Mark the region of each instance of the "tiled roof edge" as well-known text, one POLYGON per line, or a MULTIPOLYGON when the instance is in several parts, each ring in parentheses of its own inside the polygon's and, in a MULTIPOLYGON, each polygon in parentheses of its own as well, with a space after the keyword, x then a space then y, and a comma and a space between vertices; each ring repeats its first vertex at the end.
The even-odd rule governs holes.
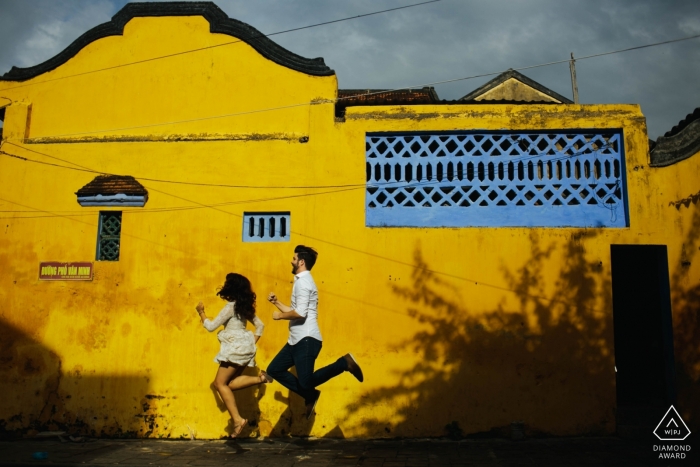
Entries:
POLYGON ((121 190, 118 193, 133 195, 143 195, 147 196, 148 192, 145 187, 138 182, 133 176, 105 175, 99 175, 87 184, 78 190, 75 194, 79 197, 86 196, 90 196, 98 194, 107 195, 118 194, 116 193, 112 193, 113 190, 104 190, 104 185, 109 184, 115 181, 124 182, 129 182, 130 186, 126 187, 120 186, 121 190))
POLYGON ((433 87, 423 87, 421 88, 399 89, 338 89, 338 96, 345 94, 348 99, 352 97, 362 97, 365 95, 369 95, 366 97, 372 97, 384 94, 428 94, 435 102, 440 101, 437 93, 433 87))
POLYGON ((564 104, 571 104, 574 102, 569 99, 544 86, 513 69, 509 69, 470 93, 459 99, 460 100, 472 100, 485 92, 490 90, 501 84, 510 78, 514 78, 535 89, 559 101, 564 104))
POLYGON ((275 43, 252 26, 229 17, 217 6, 212 2, 182 2, 173 2, 153 3, 147 2, 129 3, 113 16, 111 21, 99 25, 84 33, 60 53, 40 64, 25 68, 12 67, 10 71, 0 77, 1 81, 24 81, 54 69, 63 64, 92 42, 109 36, 122 35, 125 25, 132 19, 136 17, 184 16, 203 16, 210 24, 210 32, 226 34, 237 38, 247 43, 262 55, 278 64, 306 74, 318 76, 330 76, 336 73, 324 63, 323 58, 310 59, 299 56, 275 43))
POLYGON ((679 133, 687 126, 694 121, 700 119, 700 107, 698 107, 693 112, 689 114, 682 120, 670 130, 663 135, 665 137, 669 137, 679 133))
POLYGON ((405 106, 446 105, 525 105, 561 105, 551 101, 526 101, 504 100, 482 100, 478 101, 472 100, 467 101, 457 100, 439 100, 429 103, 420 103, 408 102, 404 103, 385 101, 386 102, 377 101, 366 103, 358 103, 348 100, 346 104, 341 101, 335 104, 345 107, 374 106, 394 106, 398 105, 405 106))
POLYGON ((668 166, 689 158, 694 155, 700 152, 700 119, 696 119, 688 124, 681 130, 669 136, 663 136, 658 138, 654 147, 650 152, 650 166, 655 167, 661 167, 668 166))

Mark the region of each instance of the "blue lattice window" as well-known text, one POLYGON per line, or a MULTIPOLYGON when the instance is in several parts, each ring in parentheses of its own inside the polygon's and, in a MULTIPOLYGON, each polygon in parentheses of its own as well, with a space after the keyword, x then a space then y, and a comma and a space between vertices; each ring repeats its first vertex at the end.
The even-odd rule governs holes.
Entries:
POLYGON ((366 139, 366 226, 447 227, 487 226, 606 227, 624 227, 628 225, 626 205, 624 161, 621 132, 607 131, 570 131, 514 133, 406 134, 367 134, 366 139))
POLYGON ((290 212, 245 212, 243 218, 243 242, 286 242, 290 241, 291 218, 290 212))
POLYGON ((99 261, 118 261, 120 253, 120 239, 122 223, 122 213, 117 211, 109 211, 105 212, 100 212, 98 232, 97 250, 96 259, 99 261))

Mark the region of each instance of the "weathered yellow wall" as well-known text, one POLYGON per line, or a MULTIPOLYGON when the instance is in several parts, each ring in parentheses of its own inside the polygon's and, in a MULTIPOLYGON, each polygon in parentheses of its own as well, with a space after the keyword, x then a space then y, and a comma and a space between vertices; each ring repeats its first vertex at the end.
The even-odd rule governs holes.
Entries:
MULTIPOLYGON (((21 84, 0 82, 0 95, 14 100, 6 115, 3 151, 36 160, 140 177, 150 194, 145 208, 124 208, 120 261, 96 263, 92 282, 41 282, 37 276, 39 261, 93 261, 99 208, 80 208, 74 193, 96 175, 0 157, 0 201, 3 212, 0 239, 0 335, 2 346, 0 417, 4 431, 66 427, 89 434, 165 437, 219 437, 226 433, 228 416, 212 390, 218 340, 200 326, 193 306, 202 299, 211 317, 224 304, 214 295, 228 271, 248 275, 259 295, 258 313, 266 325, 257 360, 263 369, 287 339, 286 323, 274 322, 264 296, 273 289, 283 298, 291 293, 290 261, 295 244, 311 244, 321 252, 313 273, 320 290, 321 329, 325 339, 318 365, 325 365, 350 350, 362 364, 366 380, 362 385, 346 374, 324 384, 315 419, 305 421, 302 401, 276 383, 238 393, 243 415, 261 421, 252 434, 364 437, 445 435, 448 423, 454 432, 474 433, 498 429, 520 419, 531 431, 562 435, 614 432, 615 384, 610 275, 610 243, 668 244, 675 305, 689 311, 700 276, 699 265, 681 266, 698 249, 699 214, 695 204, 678 208, 668 204, 696 191, 698 157, 664 169, 649 169, 646 124, 637 105, 506 106, 500 105, 349 108, 344 123, 335 122, 331 103, 152 127, 142 126, 335 98, 336 77, 313 77, 273 64, 244 43, 72 78, 56 79, 85 71, 231 40, 210 32, 204 18, 136 18, 127 24, 124 35, 97 40, 60 68, 21 84), (432 228, 428 229, 366 228, 364 219, 365 133, 379 131, 537 129, 623 128, 626 155, 631 227, 623 229, 432 228), (242 243, 242 212, 283 210, 292 211, 291 243, 242 243), (194 186, 147 181, 142 178, 270 187, 255 189, 194 186), (287 186, 360 185, 348 188, 273 188, 287 186), (31 104, 30 133, 17 137, 25 127, 27 105, 31 104)), ((677 358, 697 384, 699 369, 688 364, 697 354, 677 358)), ((683 415, 691 415, 686 396, 683 415)))
POLYGON ((669 167, 648 170, 649 175, 646 182, 650 203, 655 208, 650 213, 649 230, 658 231, 669 245, 669 269, 673 315, 673 331, 679 411, 692 429, 700 429, 700 203, 700 152, 693 156, 669 167))

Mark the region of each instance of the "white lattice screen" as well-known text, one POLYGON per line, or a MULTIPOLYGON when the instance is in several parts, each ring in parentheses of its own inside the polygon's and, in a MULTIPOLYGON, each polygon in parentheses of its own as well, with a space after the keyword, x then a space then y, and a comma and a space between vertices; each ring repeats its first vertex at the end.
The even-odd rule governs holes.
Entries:
POLYGON ((366 211, 367 226, 461 227, 466 226, 532 226, 623 227, 627 225, 624 190, 624 166, 621 134, 617 132, 567 132, 428 134, 371 134, 366 136, 366 168, 367 172, 366 211))

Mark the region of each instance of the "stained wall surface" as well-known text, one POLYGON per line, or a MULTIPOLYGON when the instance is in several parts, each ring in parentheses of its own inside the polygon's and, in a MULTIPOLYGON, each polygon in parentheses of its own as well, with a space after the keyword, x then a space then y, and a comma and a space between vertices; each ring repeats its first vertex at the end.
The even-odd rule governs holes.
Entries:
POLYGON ((559 102, 552 97, 526 85, 513 78, 511 78, 474 99, 479 101, 486 100, 507 100, 514 101, 559 102))
POLYGON ((6 109, 2 151, 28 159, 0 156, 1 197, 0 270, 0 429, 10 433, 63 428, 90 435, 217 438, 229 432, 228 415, 212 388, 218 340, 201 327, 194 306, 202 299, 211 317, 224 305, 214 294, 229 271, 249 276, 258 295, 258 314, 266 325, 253 374, 268 364, 287 339, 286 323, 271 320, 273 308, 263 298, 271 291, 288 298, 293 287, 290 262, 295 244, 311 245, 321 253, 313 274, 320 289, 320 327, 325 341, 318 364, 325 365, 348 351, 356 356, 366 375, 362 385, 346 373, 324 385, 315 418, 305 421, 303 402, 277 383, 243 391, 237 396, 243 416, 257 421, 250 435, 355 437, 434 436, 495 432, 521 420, 529 432, 558 435, 603 434, 615 432, 615 383, 610 244, 667 244, 673 301, 680 412, 697 424, 698 360, 697 356, 700 212, 695 201, 674 203, 697 191, 698 156, 665 168, 649 169, 646 123, 637 105, 470 105, 349 108, 344 121, 335 121, 336 76, 313 76, 273 63, 244 42, 117 68, 121 64, 232 41, 230 36, 212 33, 204 17, 137 17, 127 23, 123 34, 94 41, 60 67, 23 82, 0 81, 0 95, 13 101, 6 109), (622 129, 624 140, 629 218, 628 228, 369 228, 365 226, 365 134, 375 132, 432 132, 466 130, 565 130, 569 129, 622 129), (40 261, 94 261, 100 207, 79 207, 74 193, 100 173, 135 176, 150 195, 144 208, 102 208, 123 211, 120 260, 115 262, 95 261, 93 281, 39 281, 40 261), (291 211, 291 242, 242 243, 244 211, 291 211))

